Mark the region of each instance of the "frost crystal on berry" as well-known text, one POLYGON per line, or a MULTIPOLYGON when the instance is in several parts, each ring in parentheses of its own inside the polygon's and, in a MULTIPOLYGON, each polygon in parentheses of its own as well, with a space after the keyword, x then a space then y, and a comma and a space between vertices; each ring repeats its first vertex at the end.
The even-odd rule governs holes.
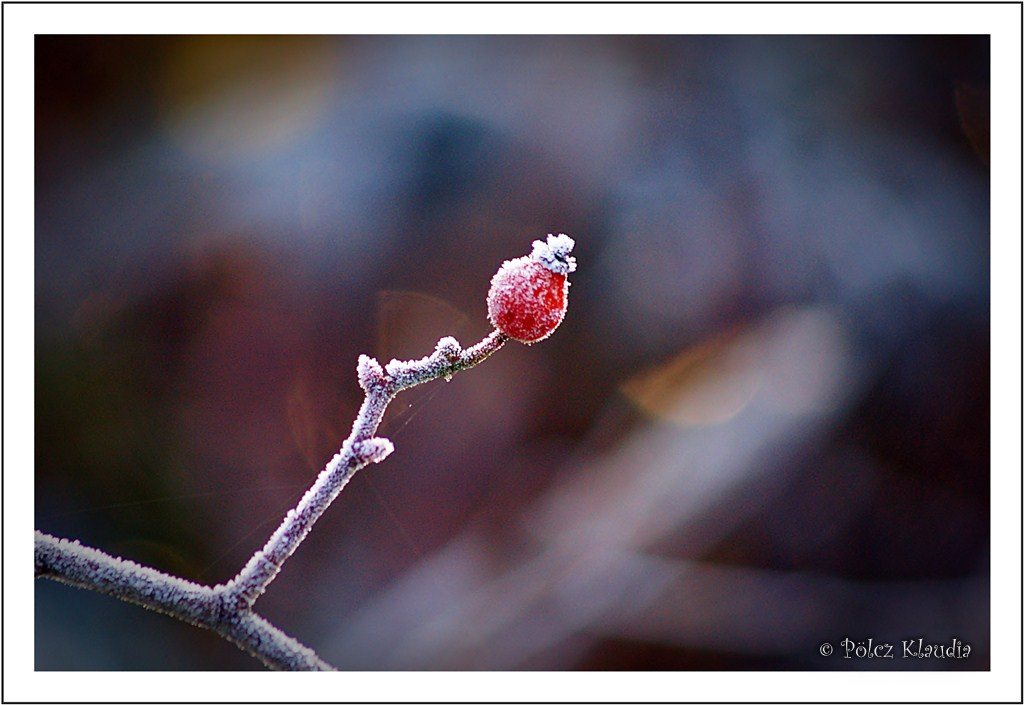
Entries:
POLYGON ((531 257, 538 261, 548 269, 558 274, 566 275, 576 270, 576 261, 574 257, 568 256, 575 244, 572 238, 563 233, 558 235, 548 234, 546 243, 539 240, 533 241, 531 257))

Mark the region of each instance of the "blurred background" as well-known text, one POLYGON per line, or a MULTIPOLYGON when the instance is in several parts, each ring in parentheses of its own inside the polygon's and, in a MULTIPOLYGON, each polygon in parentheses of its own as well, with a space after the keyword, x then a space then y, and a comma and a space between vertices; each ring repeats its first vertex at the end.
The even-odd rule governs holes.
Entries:
MULTIPOLYGON (((354 375, 357 356, 420 358, 445 334, 468 346, 488 333, 484 295, 501 260, 529 253, 531 240, 562 231, 575 238, 577 263, 566 320, 551 338, 531 348, 513 343, 477 368, 399 395, 380 429, 397 447, 386 462, 358 473, 257 605, 259 612, 341 669, 570 670, 985 669, 989 668, 989 46, 987 37, 356 36, 36 36, 35 97, 36 527, 210 585, 228 580, 265 541, 347 435, 362 396, 354 375), (969 658, 870 660, 841 659, 841 641, 880 641, 970 645, 969 658)), ((36 580, 36 669, 253 669, 262 665, 215 635, 101 595, 36 580)))

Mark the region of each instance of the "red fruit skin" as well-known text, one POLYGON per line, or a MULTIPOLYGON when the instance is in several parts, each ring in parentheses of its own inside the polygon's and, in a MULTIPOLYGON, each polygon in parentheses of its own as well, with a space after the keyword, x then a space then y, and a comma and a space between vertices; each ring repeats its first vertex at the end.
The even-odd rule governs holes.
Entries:
POLYGON ((531 344, 547 338, 560 324, 566 312, 569 284, 565 275, 551 271, 534 259, 528 256, 505 262, 492 279, 487 301, 489 319, 496 328, 510 337, 524 343, 531 344))

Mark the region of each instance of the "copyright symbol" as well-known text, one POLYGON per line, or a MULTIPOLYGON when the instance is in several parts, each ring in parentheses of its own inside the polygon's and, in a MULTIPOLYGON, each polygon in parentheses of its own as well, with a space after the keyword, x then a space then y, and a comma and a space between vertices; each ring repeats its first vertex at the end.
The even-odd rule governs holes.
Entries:
POLYGON ((819 651, 822 656, 829 656, 833 653, 833 648, 831 644, 827 642, 820 644, 819 651))

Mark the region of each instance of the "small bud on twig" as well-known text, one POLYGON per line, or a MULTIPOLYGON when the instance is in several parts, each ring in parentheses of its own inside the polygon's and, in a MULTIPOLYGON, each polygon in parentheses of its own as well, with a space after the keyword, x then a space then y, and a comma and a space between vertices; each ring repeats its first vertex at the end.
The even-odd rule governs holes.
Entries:
POLYGON ((381 462, 389 456, 394 450, 392 442, 388 439, 380 437, 376 437, 364 441, 358 442, 353 445, 352 452, 360 461, 367 464, 381 462))
POLYGON ((435 348, 436 353, 449 363, 453 363, 459 359, 462 353, 462 347, 454 337, 448 336, 440 339, 435 348))
POLYGON ((379 387, 384 381, 384 373, 378 361, 366 355, 360 355, 358 360, 357 369, 357 375, 359 383, 362 389, 368 393, 373 391, 379 387))

